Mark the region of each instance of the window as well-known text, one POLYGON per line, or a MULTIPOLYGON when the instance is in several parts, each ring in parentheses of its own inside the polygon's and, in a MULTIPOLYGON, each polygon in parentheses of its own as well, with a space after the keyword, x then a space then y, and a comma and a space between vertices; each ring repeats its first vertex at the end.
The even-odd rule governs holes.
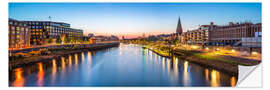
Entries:
POLYGON ((12 25, 11 30, 15 30, 15 27, 13 26, 12 25))
POLYGON ((8 23, 12 25, 14 23, 11 21, 8 23))
POLYGON ((16 30, 19 31, 20 29, 20 27, 16 27, 16 30))
POLYGON ((24 28, 22 26, 21 31, 24 32, 24 28))

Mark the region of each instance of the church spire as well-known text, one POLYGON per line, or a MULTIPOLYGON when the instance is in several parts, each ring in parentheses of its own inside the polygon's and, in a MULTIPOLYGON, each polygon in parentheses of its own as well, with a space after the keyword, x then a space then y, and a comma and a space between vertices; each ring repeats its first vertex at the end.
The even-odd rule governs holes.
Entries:
POLYGON ((182 29, 180 17, 179 16, 178 23, 176 31, 177 34, 182 34, 183 30, 182 29))

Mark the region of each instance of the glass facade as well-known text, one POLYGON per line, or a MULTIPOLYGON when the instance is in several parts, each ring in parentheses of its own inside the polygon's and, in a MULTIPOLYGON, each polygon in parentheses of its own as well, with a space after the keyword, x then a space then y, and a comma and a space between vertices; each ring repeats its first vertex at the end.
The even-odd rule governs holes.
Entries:
POLYGON ((58 22, 44 21, 23 21, 25 22, 29 25, 27 26, 31 26, 31 44, 38 45, 43 45, 49 43, 45 41, 48 41, 50 39, 59 39, 62 35, 66 36, 71 39, 76 38, 76 40, 78 40, 82 39, 83 34, 83 30, 75 29, 70 28, 70 24, 58 22))

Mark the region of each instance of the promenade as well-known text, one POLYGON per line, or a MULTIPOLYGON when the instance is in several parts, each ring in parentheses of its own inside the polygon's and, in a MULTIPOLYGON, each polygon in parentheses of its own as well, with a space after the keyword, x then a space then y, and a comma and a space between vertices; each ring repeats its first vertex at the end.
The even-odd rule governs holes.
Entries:
POLYGON ((74 44, 56 45, 50 45, 42 46, 31 48, 22 49, 18 50, 10 50, 9 63, 10 69, 18 67, 36 63, 39 62, 47 61, 55 58, 59 58, 63 55, 85 51, 94 50, 99 50, 114 47, 119 45, 119 43, 117 42, 108 42, 104 43, 86 44, 74 44))

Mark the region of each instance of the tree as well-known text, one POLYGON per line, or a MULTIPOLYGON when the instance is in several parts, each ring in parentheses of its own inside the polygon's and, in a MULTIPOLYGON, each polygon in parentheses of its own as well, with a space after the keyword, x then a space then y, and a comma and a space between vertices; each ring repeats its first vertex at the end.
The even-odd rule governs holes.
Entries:
POLYGON ((173 44, 175 44, 179 43, 178 37, 177 39, 176 37, 173 41, 173 44))
POLYGON ((48 42, 49 44, 53 42, 53 39, 51 38, 49 38, 48 42))
POLYGON ((64 43, 69 43, 71 41, 69 37, 65 37, 67 38, 64 38, 64 43))
POLYGON ((62 43, 62 41, 60 37, 57 37, 56 42, 57 43, 62 43))

